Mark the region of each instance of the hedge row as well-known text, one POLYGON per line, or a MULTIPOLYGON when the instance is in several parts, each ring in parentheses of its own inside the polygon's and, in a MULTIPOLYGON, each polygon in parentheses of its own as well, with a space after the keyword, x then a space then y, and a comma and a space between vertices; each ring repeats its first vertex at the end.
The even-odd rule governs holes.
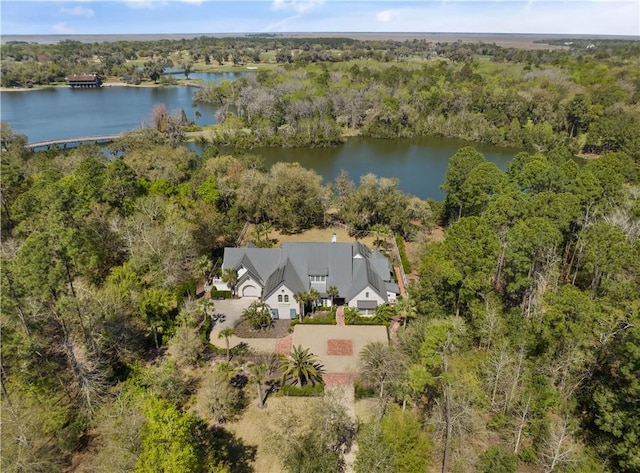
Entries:
POLYGON ((299 386, 294 386, 285 384, 281 388, 281 394, 286 396, 299 397, 313 397, 322 396, 324 393, 324 384, 309 385, 299 386))
POLYGON ((400 255, 401 263, 405 273, 411 273, 412 268, 406 253, 405 242, 401 235, 397 234, 396 237, 396 241, 400 255))
POLYGON ((222 291, 211 289, 210 294, 211 299, 230 299, 231 297, 231 291, 222 291))

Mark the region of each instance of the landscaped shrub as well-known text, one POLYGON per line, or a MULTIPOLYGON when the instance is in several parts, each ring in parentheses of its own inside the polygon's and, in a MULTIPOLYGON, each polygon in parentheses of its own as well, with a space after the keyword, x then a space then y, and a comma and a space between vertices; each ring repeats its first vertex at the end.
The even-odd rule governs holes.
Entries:
POLYGON ((294 386, 284 384, 281 389, 281 394, 285 396, 300 397, 316 397, 324 395, 324 384, 319 384, 313 385, 309 384, 302 386, 294 386))
POLYGON ((335 316, 329 315, 325 317, 318 317, 304 318, 301 324, 316 325, 335 325, 336 323, 335 316))
POLYGON ((411 263, 410 263, 406 253, 406 249, 404 240, 401 235, 397 234, 396 237, 396 241, 401 259, 401 263, 405 273, 411 273, 412 269, 411 263))
POLYGON ((231 291, 224 291, 226 290, 221 291, 213 289, 210 291, 211 299, 215 299, 219 300, 224 299, 230 299, 231 297, 231 291))
POLYGON ((348 325, 380 325, 389 326, 390 322, 382 321, 374 317, 364 317, 360 316, 358 317, 353 317, 346 321, 348 325))

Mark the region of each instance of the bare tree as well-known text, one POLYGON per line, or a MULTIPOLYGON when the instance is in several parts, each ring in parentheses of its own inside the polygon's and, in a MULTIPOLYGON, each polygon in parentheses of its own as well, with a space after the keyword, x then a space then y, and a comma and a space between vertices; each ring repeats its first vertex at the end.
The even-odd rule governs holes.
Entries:
POLYGON ((541 455, 541 464, 545 473, 550 473, 554 471, 559 467, 575 461, 574 456, 576 452, 577 445, 572 436, 573 430, 568 418, 563 414, 552 416, 551 420, 549 433, 548 437, 544 443, 541 455))

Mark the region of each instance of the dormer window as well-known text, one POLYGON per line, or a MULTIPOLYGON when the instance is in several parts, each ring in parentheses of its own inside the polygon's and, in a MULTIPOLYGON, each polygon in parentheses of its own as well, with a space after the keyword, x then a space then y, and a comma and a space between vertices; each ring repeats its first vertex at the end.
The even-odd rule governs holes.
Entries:
POLYGON ((310 282, 313 283, 326 283, 326 280, 327 276, 323 275, 310 275, 310 282))

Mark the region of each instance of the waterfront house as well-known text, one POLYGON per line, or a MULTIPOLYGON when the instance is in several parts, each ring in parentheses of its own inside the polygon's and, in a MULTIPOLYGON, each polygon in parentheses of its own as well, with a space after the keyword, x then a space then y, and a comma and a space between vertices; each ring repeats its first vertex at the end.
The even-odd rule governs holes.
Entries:
MULTIPOLYGON (((372 315, 378 305, 395 301, 399 292, 398 286, 393 280, 392 268, 387 258, 377 250, 372 250, 360 242, 342 243, 328 242, 283 243, 282 248, 258 248, 252 245, 239 248, 225 248, 222 269, 234 268, 238 275, 235 291, 238 296, 259 298, 270 306, 274 318, 296 318, 300 309, 294 295, 315 289, 321 297, 314 303, 319 306, 344 305, 358 309, 364 315, 372 315), (337 288, 337 294, 330 294, 331 286, 337 288)), ((220 290, 228 290, 227 285, 219 279, 214 281, 214 286, 220 290)))
POLYGON ((86 75, 76 75, 68 77, 67 80, 68 85, 72 88, 93 88, 102 86, 102 78, 97 74, 90 74, 86 75))

